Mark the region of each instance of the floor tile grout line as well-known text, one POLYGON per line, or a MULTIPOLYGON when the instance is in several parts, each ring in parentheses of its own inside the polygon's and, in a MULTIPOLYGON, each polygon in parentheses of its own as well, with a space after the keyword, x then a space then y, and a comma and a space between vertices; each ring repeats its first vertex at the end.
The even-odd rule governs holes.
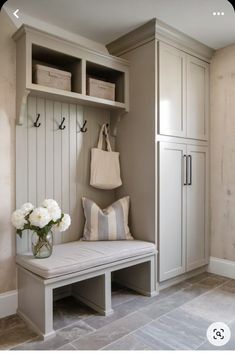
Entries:
MULTIPOLYGON (((153 319, 148 323, 143 326, 143 327, 146 326, 155 321, 159 321, 161 318, 166 317, 171 313, 179 309, 180 308, 182 307, 180 306, 166 313, 161 315, 155 319, 153 319)), ((167 344, 168 345, 171 347, 175 350, 177 348, 172 347, 171 345, 167 344)), ((136 331, 139 329, 134 330, 136 331)))
MULTIPOLYGON (((232 280, 229 278, 226 279, 228 280, 224 280, 223 284, 230 282, 232 280)), ((196 283, 199 284, 205 280, 206 278, 203 279, 195 283, 196 285, 196 283)), ((210 278, 215 278, 212 276, 207 276, 210 278)), ((221 284, 217 286, 214 287, 217 287, 221 285, 221 284)))
POLYGON ((95 328, 92 327, 83 320, 81 319, 79 320, 78 320, 74 322, 63 327, 56 330, 55 331, 56 333, 62 331, 62 330, 70 327, 71 326, 75 325, 80 322, 81 322, 81 321, 92 329, 92 331, 95 331, 95 328))
MULTIPOLYGON (((157 319, 152 321, 159 321, 159 319, 160 319, 164 316, 168 317, 166 316, 170 313, 166 313, 168 314, 163 315, 157 319)), ((202 344, 200 343, 198 347, 194 348, 189 348, 186 350, 195 350, 202 344)), ((169 344, 167 342, 167 345, 171 346, 174 350, 178 350, 178 348, 173 347, 169 344)), ((162 323, 161 321, 160 324, 164 325, 162 326, 167 326, 164 322, 162 323)), ((173 320, 177 322, 179 321, 175 320, 173 320)), ((200 337, 197 338, 201 339, 200 337)), ((202 340, 204 340, 203 337, 202 340)), ((191 327, 193 328, 192 325, 191 327)), ((185 337, 184 333, 183 334, 185 337)), ((150 336, 152 336, 151 334, 150 336)), ((158 340, 160 340, 159 338, 158 340)))
POLYGON ((18 347, 18 346, 29 343, 33 342, 34 340, 40 337, 41 336, 38 336, 32 339, 29 339, 19 344, 11 346, 11 347, 6 350, 11 350, 18 347))
MULTIPOLYGON (((138 328, 131 332, 126 335, 123 336, 116 340, 112 342, 107 345, 106 345, 100 349, 98 350, 102 350, 112 344, 119 341, 120 340, 129 336, 136 333, 139 329, 141 329, 154 321, 156 320, 151 320, 151 321, 144 325, 138 328)), ((168 344, 165 345, 169 346, 169 348, 173 348, 171 349, 175 350, 175 348, 168 344)), ((160 340, 160 342, 165 344, 166 343, 161 341, 161 339, 158 339, 159 342, 160 340)), ((151 348, 150 345, 149 348, 151 348)))
POLYGON ((214 288, 209 289, 205 292, 199 295, 194 298, 193 298, 187 302, 183 304, 182 305, 182 306, 189 303, 190 302, 194 301, 195 300, 200 297, 204 296, 213 291, 216 289, 220 288, 221 287, 229 281, 227 281, 223 283, 218 286, 212 287, 214 288))
MULTIPOLYGON (((27 343, 33 343, 35 340, 36 339, 40 338, 40 336, 38 336, 33 339, 29 340, 26 341, 16 345, 17 346, 13 346, 10 348, 15 348, 19 346, 23 345, 27 343)), ((74 325, 80 321, 81 321, 83 320, 79 320, 69 325, 65 326, 64 327, 57 330, 55 330, 56 334, 63 330, 63 329, 68 328, 73 325, 74 325)), ((83 333, 85 334, 81 337, 85 337, 90 334, 95 332, 96 330, 94 328, 87 324, 83 321, 87 326, 92 329, 92 331, 88 333, 83 333)), ((68 344, 76 340, 76 339, 70 342, 65 343, 68 344)), ((42 342, 44 341, 41 342, 42 344, 46 341, 42 342)), ((40 343, 40 341, 38 342, 37 340, 37 343, 40 343)), ((62 346, 65 345, 64 343, 62 346)))
MULTIPOLYGON (((77 349, 70 341, 69 343, 76 351, 77 349)), ((62 347, 63 347, 63 346, 62 345, 62 347)), ((60 348, 61 348, 61 347, 60 346, 60 348)))
MULTIPOLYGON (((114 323, 119 322, 117 321, 124 319, 122 318, 126 318, 131 315, 132 315, 138 311, 139 310, 135 311, 131 313, 130 313, 124 317, 122 317, 112 322, 116 322, 114 323)), ((95 331, 90 333, 87 335, 85 336, 89 336, 88 335, 98 331, 104 328, 106 325, 101 327, 100 328, 95 330, 95 331)), ((79 341, 82 337, 79 338, 72 341, 71 342, 79 341)), ((153 321, 152 319, 149 323, 153 321)), ((142 314, 143 315, 147 317, 146 315, 142 314)), ((127 336, 125 335, 121 337, 127 336)), ((136 330, 132 331, 133 332, 136 330)), ((113 342, 115 342, 114 340, 113 342)))
POLYGON ((205 339, 202 344, 201 344, 195 349, 198 350, 199 350, 202 345, 204 345, 207 341, 210 342, 206 339, 205 339))
POLYGON ((138 298, 131 298, 133 299, 128 299, 121 303, 114 305, 112 305, 112 308, 117 308, 119 306, 134 300, 138 298))

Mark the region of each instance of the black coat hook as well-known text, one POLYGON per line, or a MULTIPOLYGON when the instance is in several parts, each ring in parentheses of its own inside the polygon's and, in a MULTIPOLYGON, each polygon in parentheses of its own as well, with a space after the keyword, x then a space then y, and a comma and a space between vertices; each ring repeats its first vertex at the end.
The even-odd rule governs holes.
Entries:
POLYGON ((87 124, 87 120, 85 120, 82 127, 81 127, 80 131, 83 133, 87 132, 87 128, 85 128, 86 124, 87 124))
POLYGON ((40 114, 37 114, 37 116, 36 120, 33 125, 35 125, 33 126, 37 128, 40 127, 41 123, 38 123, 39 117, 40 119, 40 114))
POLYGON ((63 126, 65 119, 65 117, 63 117, 63 118, 60 125, 59 124, 59 129, 62 130, 63 130, 67 127, 64 125, 63 126))

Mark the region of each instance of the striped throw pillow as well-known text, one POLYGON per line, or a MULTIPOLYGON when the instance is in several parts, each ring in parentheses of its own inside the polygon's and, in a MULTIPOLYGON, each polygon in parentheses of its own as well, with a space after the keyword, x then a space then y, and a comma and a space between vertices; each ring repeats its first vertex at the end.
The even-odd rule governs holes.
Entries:
POLYGON ((84 197, 82 199, 85 217, 85 221, 84 232, 82 240, 90 241, 109 240, 129 240, 133 239, 130 233, 128 225, 129 203, 130 198, 126 197, 122 198, 115 202, 107 208, 103 210, 93 201, 84 197))

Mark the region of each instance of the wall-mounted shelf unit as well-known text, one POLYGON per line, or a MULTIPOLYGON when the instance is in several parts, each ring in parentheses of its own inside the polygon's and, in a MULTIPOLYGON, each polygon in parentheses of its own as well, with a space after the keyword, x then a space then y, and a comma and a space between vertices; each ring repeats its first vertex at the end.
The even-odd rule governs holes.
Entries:
POLYGON ((28 95, 46 97, 64 102, 70 102, 99 107, 108 109, 112 112, 113 120, 118 121, 123 114, 129 110, 129 65, 127 60, 122 59, 94 51, 28 26, 24 25, 13 35, 17 48, 17 99, 16 103, 17 113, 17 123, 22 124, 24 120, 27 100, 28 95), (71 91, 67 91, 55 88, 45 86, 35 83, 33 72, 35 64, 39 64, 67 71, 72 74, 71 81, 71 91), (87 77, 91 76, 115 84, 115 101, 91 96, 87 94, 87 77))

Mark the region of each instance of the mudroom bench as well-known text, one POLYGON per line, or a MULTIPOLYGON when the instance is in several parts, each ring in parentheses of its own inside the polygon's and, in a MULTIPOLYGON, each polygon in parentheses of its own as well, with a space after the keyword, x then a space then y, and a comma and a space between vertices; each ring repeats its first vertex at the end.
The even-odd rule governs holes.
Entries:
POLYGON ((55 245, 52 256, 46 259, 36 259, 30 254, 17 255, 16 259, 18 271, 18 314, 40 335, 45 339, 54 335, 53 322, 53 290, 60 287, 68 285, 72 285, 72 295, 77 298, 103 315, 108 315, 113 312, 111 302, 111 274, 119 282, 143 295, 149 296, 153 296, 157 294, 156 283, 156 249, 154 244, 148 242, 136 240, 128 241, 104 241, 94 242, 78 241, 55 245))

